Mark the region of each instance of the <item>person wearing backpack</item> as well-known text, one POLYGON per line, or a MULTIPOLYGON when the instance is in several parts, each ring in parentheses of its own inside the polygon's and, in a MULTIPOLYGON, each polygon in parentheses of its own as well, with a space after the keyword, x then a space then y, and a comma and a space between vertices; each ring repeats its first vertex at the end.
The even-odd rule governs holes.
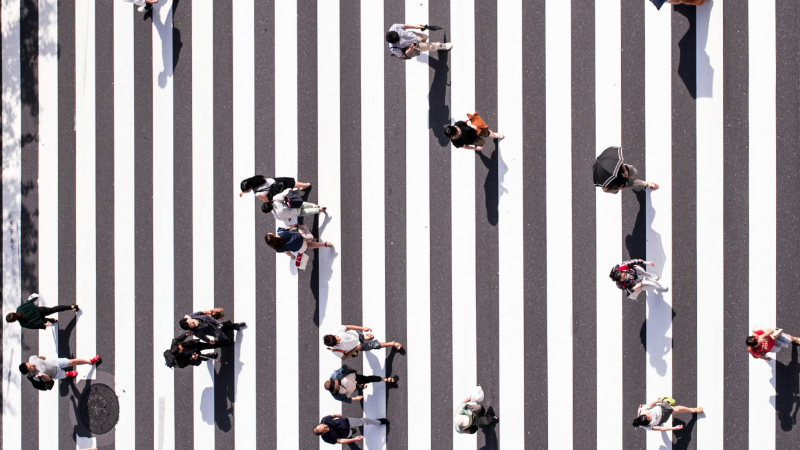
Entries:
POLYGON ((268 233, 264 236, 266 244, 277 252, 287 254, 292 260, 297 258, 292 252, 303 253, 307 250, 325 247, 333 247, 333 244, 329 242, 319 242, 314 239, 310 232, 305 235, 301 231, 299 223, 284 227, 278 228, 277 235, 272 233, 268 233))
POLYGON ((173 355, 178 368, 183 368, 189 365, 198 366, 206 359, 214 359, 218 357, 217 352, 202 354, 201 351, 206 350, 213 349, 215 345, 198 340, 192 339, 193 332, 187 331, 173 339, 169 352, 173 355))
POLYGON ((30 378, 37 381, 48 382, 55 379, 73 378, 77 376, 77 371, 64 371, 65 368, 77 365, 95 365, 100 359, 99 354, 89 360, 81 359, 56 358, 48 361, 44 356, 33 355, 29 359, 29 363, 23 363, 19 365, 19 371, 30 378))
POLYGON ((280 177, 268 178, 261 175, 256 175, 241 181, 240 186, 241 191, 239 195, 241 197, 246 193, 253 192, 254 196, 264 202, 270 201, 273 196, 287 189, 291 189, 295 188, 303 190, 311 187, 310 183, 297 182, 294 178, 288 177, 280 177))
POLYGON ((297 189, 287 189, 282 192, 274 196, 272 200, 264 203, 261 208, 263 213, 272 213, 276 220, 289 221, 296 217, 302 216, 315 215, 321 212, 327 215, 326 208, 313 203, 303 201, 302 197, 297 189))
POLYGON ((77 313, 80 309, 77 304, 69 305, 59 305, 52 307, 35 306, 34 302, 40 297, 36 292, 28 296, 28 300, 17 308, 16 312, 7 314, 6 319, 7 323, 19 322, 21 327, 29 329, 45 329, 58 321, 56 319, 45 317, 45 316, 64 311, 74 310, 77 313))
POLYGON ((356 390, 366 388, 366 384, 375 382, 394 383, 399 380, 399 376, 383 378, 375 375, 369 376, 358 374, 356 370, 346 365, 342 365, 342 367, 333 372, 329 380, 324 381, 324 387, 326 391, 330 392, 334 399, 346 403, 350 403, 353 401, 361 401, 364 395, 352 395, 357 393, 356 390))
POLYGON ((613 266, 609 276, 615 283, 618 288, 626 292, 630 298, 636 299, 642 288, 655 289, 665 289, 667 288, 658 282, 659 277, 653 273, 649 273, 641 266, 646 265, 654 266, 654 262, 646 261, 639 259, 632 259, 613 266))

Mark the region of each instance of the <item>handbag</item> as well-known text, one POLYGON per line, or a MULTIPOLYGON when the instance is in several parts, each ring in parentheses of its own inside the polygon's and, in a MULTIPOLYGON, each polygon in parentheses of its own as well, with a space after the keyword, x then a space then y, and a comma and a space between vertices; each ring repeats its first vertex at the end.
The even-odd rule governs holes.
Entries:
POLYGON ((295 189, 291 189, 287 194, 286 199, 286 203, 289 208, 298 208, 302 207, 303 203, 303 199, 301 193, 295 189))
POLYGON ((306 242, 313 242, 315 239, 313 235, 307 226, 303 224, 299 224, 297 228, 298 231, 306 242))
POLYGON ((471 402, 479 403, 483 401, 484 399, 484 393, 481 386, 479 384, 473 391, 470 397, 471 402))
POLYGON ((468 119, 478 130, 478 136, 483 137, 488 137, 490 133, 488 125, 482 119, 477 111, 473 115, 467 114, 468 119))
POLYGON ((216 308, 213 308, 211 311, 212 313, 211 316, 218 320, 223 319, 225 315, 224 311, 224 308, 220 307, 216 308))
POLYGON ((300 270, 305 270, 307 266, 310 255, 308 255, 304 253, 299 253, 296 258, 295 261, 295 266, 300 270))

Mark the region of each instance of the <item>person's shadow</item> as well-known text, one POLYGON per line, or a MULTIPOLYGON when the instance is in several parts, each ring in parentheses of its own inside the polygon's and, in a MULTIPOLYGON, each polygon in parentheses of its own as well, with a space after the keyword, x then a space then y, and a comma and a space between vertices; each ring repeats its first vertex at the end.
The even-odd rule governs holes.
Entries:
MULTIPOLYGON (((484 434, 485 440, 485 445, 478 450, 495 450, 499 448, 497 436, 496 431, 496 423, 493 423, 487 426, 480 427, 484 434)), ((493 407, 489 407, 486 411, 486 415, 494 416, 495 414, 493 407)))
POLYGON ((791 359, 788 364, 776 359, 775 383, 776 387, 775 406, 778 420, 782 431, 791 431, 797 420, 798 408, 800 404, 800 362, 798 362, 798 346, 793 344, 791 347, 791 359))
MULTIPOLYGON (((671 306, 664 300, 662 290, 646 290, 646 297, 649 310, 649 314, 641 332, 642 342, 645 346, 650 360, 650 365, 656 369, 659 376, 665 376, 667 369, 667 364, 664 358, 672 349, 672 339, 666 335, 671 326, 675 313, 671 306)), ((652 226, 656 213, 651 200, 646 202, 646 248, 647 260, 652 261, 655 265, 648 268, 648 272, 652 272, 660 277, 667 258, 663 246, 661 235, 654 230, 652 226)), ((652 191, 647 191, 646 196, 648 200, 652 191)))
MULTIPOLYGON (((450 109, 447 103, 447 97, 449 70, 448 59, 449 61, 449 51, 438 51, 438 58, 428 58, 429 67, 434 70, 434 77, 430 88, 428 97, 429 111, 429 127, 438 141, 441 147, 445 147, 449 146, 450 140, 444 133, 444 127, 450 124, 450 109)), ((443 42, 447 42, 447 37, 445 33, 443 42)))
POLYGON ((484 182, 485 202, 488 222, 493 226, 498 225, 499 217, 498 207, 499 203, 498 188, 498 159, 497 140, 495 140, 495 148, 490 157, 485 156, 482 151, 475 152, 479 157, 481 161, 488 170, 487 176, 484 182))
POLYGON ((697 7, 689 5, 673 5, 673 10, 677 13, 685 16, 689 24, 689 28, 678 44, 680 55, 678 70, 678 74, 684 83, 687 89, 694 99, 712 97, 713 89, 713 76, 714 70, 710 63, 710 57, 705 50, 708 42, 708 34, 711 12, 714 6, 714 0, 708 0, 709 7, 697 7), (700 84, 700 88, 698 91, 697 76, 698 71, 704 74, 709 78, 705 82, 700 84), (698 48, 704 49, 701 53, 696 52, 698 48))
POLYGON ((672 450, 688 450, 694 433, 694 430, 699 414, 692 414, 692 418, 688 422, 676 416, 673 416, 673 426, 679 425, 683 425, 683 429, 677 432, 673 432, 673 441, 672 450))

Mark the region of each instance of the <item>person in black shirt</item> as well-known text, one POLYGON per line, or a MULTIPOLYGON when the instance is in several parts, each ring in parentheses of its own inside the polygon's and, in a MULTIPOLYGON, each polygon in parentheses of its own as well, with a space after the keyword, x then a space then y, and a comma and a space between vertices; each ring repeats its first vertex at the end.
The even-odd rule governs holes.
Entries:
POLYGON ((213 345, 197 340, 191 339, 192 332, 187 332, 178 336, 172 340, 172 344, 170 349, 176 360, 179 367, 185 367, 189 365, 198 366, 204 361, 208 359, 213 359, 218 356, 217 352, 204 354, 199 351, 213 349, 213 345))
POLYGON ((659 188, 658 184, 636 178, 638 171, 634 166, 621 163, 616 176, 607 186, 603 188, 603 192, 615 194, 629 186, 633 190, 643 190, 648 187, 655 191, 659 188))
POLYGON ((314 434, 320 436, 325 443, 334 444, 347 444, 363 440, 364 436, 358 436, 350 438, 355 428, 366 425, 384 425, 390 423, 385 419, 357 418, 345 418, 340 414, 332 414, 322 418, 319 424, 313 430, 314 434))
MULTIPOLYGON (((450 139, 454 147, 470 150, 481 151, 485 142, 484 138, 478 135, 477 128, 469 122, 459 121, 452 125, 446 125, 444 129, 444 134, 450 139)), ((489 131, 489 137, 495 139, 503 139, 505 135, 489 131)))

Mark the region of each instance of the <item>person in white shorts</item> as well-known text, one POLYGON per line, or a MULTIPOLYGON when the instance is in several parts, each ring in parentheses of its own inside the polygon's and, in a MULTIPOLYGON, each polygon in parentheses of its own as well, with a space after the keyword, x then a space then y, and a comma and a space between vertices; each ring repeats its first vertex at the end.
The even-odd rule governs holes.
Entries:
POLYGON ((64 371, 65 368, 77 365, 92 365, 96 363, 100 360, 99 354, 90 360, 82 359, 57 358, 49 360, 42 356, 33 355, 29 358, 29 362, 20 364, 19 368, 20 372, 37 381, 48 382, 55 379, 73 378, 77 376, 77 371, 64 371))

